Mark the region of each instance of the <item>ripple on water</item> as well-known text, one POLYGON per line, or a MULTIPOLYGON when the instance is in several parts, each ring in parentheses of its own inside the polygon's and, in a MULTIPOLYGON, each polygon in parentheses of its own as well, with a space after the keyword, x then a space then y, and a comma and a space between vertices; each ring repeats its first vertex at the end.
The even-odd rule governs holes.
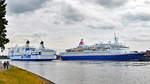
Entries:
POLYGON ((40 75, 56 83, 57 84, 149 84, 150 82, 150 62, 146 62, 124 61, 123 62, 119 61, 53 61, 35 62, 23 62, 11 61, 12 64, 17 66, 35 73, 40 75))

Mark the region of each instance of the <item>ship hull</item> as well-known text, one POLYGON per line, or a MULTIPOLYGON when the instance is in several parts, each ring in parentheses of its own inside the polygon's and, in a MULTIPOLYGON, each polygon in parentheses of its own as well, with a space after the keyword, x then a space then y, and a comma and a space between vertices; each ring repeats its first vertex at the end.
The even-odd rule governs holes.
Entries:
POLYGON ((57 59, 10 59, 13 61, 50 61, 55 60, 57 59))
POLYGON ((13 61, 49 61, 56 60, 56 55, 52 56, 42 56, 38 55, 30 56, 30 55, 22 57, 23 56, 17 55, 16 56, 12 56, 9 58, 13 61))
POLYGON ((71 55, 69 56, 61 56, 61 59, 64 60, 93 60, 108 61, 138 61, 144 57, 144 53, 133 53, 131 54, 126 54, 112 55, 87 55, 81 56, 83 55, 77 56, 79 55, 74 56, 76 55, 72 56, 71 55))

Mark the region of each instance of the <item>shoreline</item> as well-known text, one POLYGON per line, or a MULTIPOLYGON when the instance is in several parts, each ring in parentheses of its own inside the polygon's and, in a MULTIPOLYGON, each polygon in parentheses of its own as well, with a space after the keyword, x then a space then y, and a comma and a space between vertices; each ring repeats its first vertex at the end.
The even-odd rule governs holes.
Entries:
POLYGON ((39 75, 26 70, 20 68, 15 66, 11 65, 12 66, 20 69, 27 72, 31 73, 35 75, 41 79, 47 84, 56 84, 51 81, 39 75))
POLYGON ((56 84, 51 81, 47 79, 36 74, 20 68, 12 65, 11 64, 9 69, 2 69, 3 66, 1 62, 0 66, 1 68, 0 75, 1 79, 0 80, 0 84, 56 84))

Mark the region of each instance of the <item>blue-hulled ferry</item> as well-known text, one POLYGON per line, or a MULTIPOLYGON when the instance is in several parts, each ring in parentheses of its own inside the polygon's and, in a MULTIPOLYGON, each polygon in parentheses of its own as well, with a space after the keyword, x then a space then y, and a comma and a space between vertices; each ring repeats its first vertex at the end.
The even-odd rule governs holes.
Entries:
POLYGON ((64 52, 60 53, 60 56, 62 60, 94 60, 111 61, 138 61, 143 58, 145 53, 143 52, 141 52, 129 51, 129 47, 126 46, 120 43, 119 43, 118 39, 115 34, 114 42, 112 43, 110 42, 106 43, 102 43, 91 45, 85 45, 83 41, 83 40, 82 38, 79 44, 80 45, 75 48, 67 49, 66 48, 66 52, 64 52))

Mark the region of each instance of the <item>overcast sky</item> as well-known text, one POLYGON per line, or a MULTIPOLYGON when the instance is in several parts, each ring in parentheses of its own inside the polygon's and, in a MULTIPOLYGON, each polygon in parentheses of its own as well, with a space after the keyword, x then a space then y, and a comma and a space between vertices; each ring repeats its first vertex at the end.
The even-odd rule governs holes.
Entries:
POLYGON ((65 48, 69 48, 77 46, 81 38, 84 38, 85 44, 93 44, 95 43, 109 41, 109 40, 113 41, 114 36, 114 32, 116 32, 119 40, 129 46, 131 50, 141 50, 150 49, 150 0, 7 0, 7 16, 6 16, 8 21, 7 32, 10 42, 7 47, 11 46, 15 46, 16 44, 21 45, 19 46, 23 45, 27 39, 31 41, 31 45, 35 45, 38 47, 41 40, 45 41, 46 47, 60 51, 64 51, 65 48))

